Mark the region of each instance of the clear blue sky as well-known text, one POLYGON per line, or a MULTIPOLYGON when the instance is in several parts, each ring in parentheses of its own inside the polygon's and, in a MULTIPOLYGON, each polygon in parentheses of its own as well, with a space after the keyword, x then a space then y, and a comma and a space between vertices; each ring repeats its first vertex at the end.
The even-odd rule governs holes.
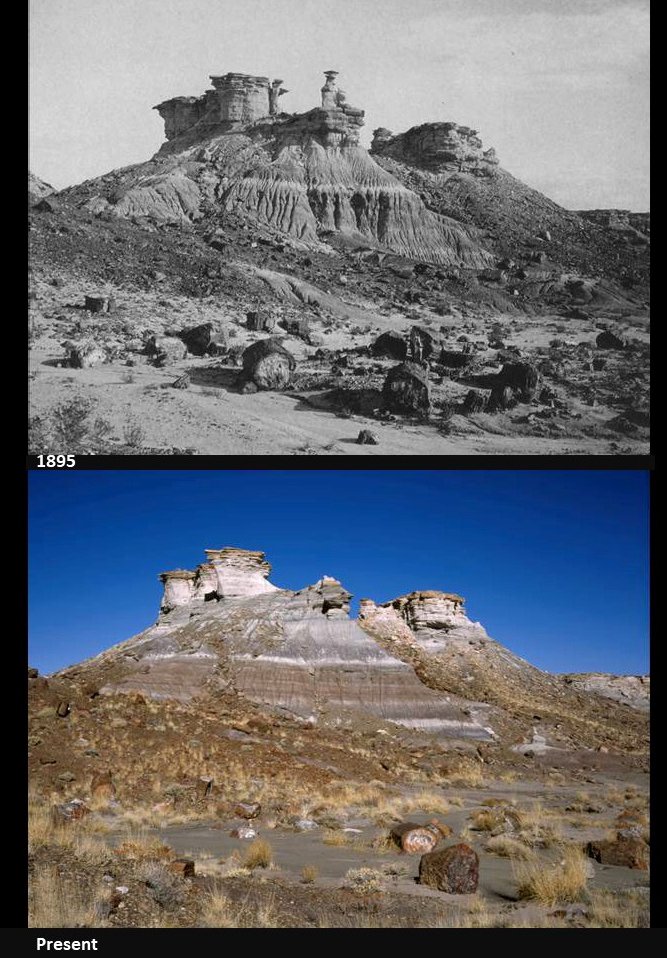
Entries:
POLYGON ((192 568, 204 558, 203 550, 227 545, 264 550, 273 566, 272 581, 280 587, 299 589, 326 574, 338 577, 355 596, 384 601, 414 589, 447 589, 465 595, 470 617, 482 622, 491 636, 540 667, 553 671, 601 671, 639 674, 648 671, 648 474, 640 472, 364 471, 257 471, 30 472, 29 580, 30 610, 30 662, 46 673, 88 657, 144 629, 155 621, 161 594, 160 571, 179 567, 192 568))

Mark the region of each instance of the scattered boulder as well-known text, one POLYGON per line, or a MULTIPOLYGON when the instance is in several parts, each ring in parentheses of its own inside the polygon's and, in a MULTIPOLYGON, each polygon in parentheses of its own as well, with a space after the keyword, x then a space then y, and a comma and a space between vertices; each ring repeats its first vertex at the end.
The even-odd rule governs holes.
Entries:
POLYGON ((623 339, 608 331, 603 331, 596 338, 596 344, 599 349, 608 349, 621 350, 626 347, 626 343, 623 339))
POLYGON ((423 855, 419 865, 419 883, 450 894, 472 894, 477 891, 479 876, 479 858, 475 851, 468 845, 464 843, 459 843, 442 850, 435 850, 423 855))
POLYGON ((262 310, 252 310, 247 312, 246 317, 246 325, 247 329, 257 331, 264 331, 271 332, 275 328, 276 322, 274 317, 262 310))
POLYGON ((210 323, 204 323, 194 327, 181 331, 178 336, 186 346, 188 352, 196 356, 202 356, 206 355, 212 340, 213 325, 210 323))
POLYGON ((288 333, 304 340, 307 342, 310 334, 310 325, 307 319, 286 319, 282 324, 288 333))
POLYGON ((244 840, 251 840, 257 837, 257 831, 251 826, 243 825, 235 828, 230 832, 230 836, 244 840))
POLYGON ((272 390, 280 390, 285 388, 289 385, 293 371, 296 365, 293 355, 277 341, 273 339, 262 339, 246 348, 242 355, 242 364, 246 380, 252 381, 259 389, 272 390))
POLYGON ((515 391, 511 386, 503 385, 495 385, 492 390, 488 401, 487 408, 488 412, 493 412, 505 410, 517 405, 518 401, 515 391))
POLYGON ((310 831, 319 828, 319 823, 311 819, 296 819, 293 823, 293 827, 298 831, 310 831))
POLYGON ((430 387, 427 371, 413 362, 405 362, 393 368, 386 377, 382 392, 385 407, 391 411, 402 413, 429 413, 431 408, 430 387))
POLYGON ((240 801, 234 807, 234 814, 247 820, 256 819, 261 813, 261 804, 257 802, 240 801))
POLYGON ((108 355, 106 349, 91 342, 86 342, 78 344, 70 344, 68 350, 67 361, 67 365, 73 368, 90 368, 107 363, 108 355))
POLYGON ((392 358, 401 361, 405 360, 407 356, 408 344, 404 336, 398 332, 390 331, 386 331, 379 336, 370 346, 370 351, 373 356, 392 358))
POLYGON ((441 836, 436 828, 408 822, 395 825, 390 832, 390 838, 403 851, 409 854, 432 852, 439 841, 441 836))
POLYGON ((90 312, 97 313, 103 312, 112 314, 115 310, 115 300, 112 296, 100 295, 93 295, 91 296, 85 295, 85 309, 90 312))
POLYGON ((185 389, 189 388, 190 384, 190 377, 188 372, 186 372, 172 383, 172 387, 176 389, 185 389))
POLYGON ((187 354, 187 348, 185 344, 181 339, 174 337, 166 337, 150 336, 146 345, 146 352, 153 357, 153 362, 158 366, 163 366, 169 363, 181 360, 185 358, 187 354))
POLYGON ((70 713, 71 709, 69 703, 65 701, 61 701, 57 704, 56 711, 56 715, 62 718, 67 717, 70 713))
POLYGON ((521 401, 528 402, 535 398, 540 381, 540 374, 537 368, 528 362, 509 362, 504 364, 498 376, 499 385, 512 387, 518 394, 521 401))
POLYGON ((32 667, 28 667, 28 679, 34 679, 38 677, 39 673, 37 668, 32 667))
POLYGON ((193 859, 187 858, 178 858, 166 863, 166 867, 167 871, 183 878, 195 877, 195 864, 193 859))
POLYGON ((365 429, 360 431, 357 437, 356 442, 359 444, 379 445, 379 439, 377 435, 370 430, 365 429))
POLYGON ((472 361, 473 357, 471 349, 464 349, 460 351, 456 350, 449 350, 443 347, 440 352, 438 359, 441 364, 450 368, 462 368, 469 365, 472 361))
POLYGON ((649 845, 633 831, 628 830, 618 832, 615 840, 606 840, 589 842, 586 847, 586 854, 591 858, 601 864, 623 866, 631 869, 648 870, 649 866, 649 845))

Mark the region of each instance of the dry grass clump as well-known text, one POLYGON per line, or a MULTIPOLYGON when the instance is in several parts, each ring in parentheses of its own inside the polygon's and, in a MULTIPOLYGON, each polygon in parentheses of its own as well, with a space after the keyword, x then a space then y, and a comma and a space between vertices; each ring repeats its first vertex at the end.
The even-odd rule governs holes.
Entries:
POLYGON ((498 835, 489 838, 485 846, 486 851, 499 856, 515 860, 531 860, 535 858, 535 852, 529 847, 522 842, 507 835, 498 835))
POLYGON ((484 785, 484 771, 480 763, 470 761, 461 763, 458 768, 448 773, 446 779, 442 784, 445 786, 449 786, 453 785, 466 788, 476 788, 484 785))
POLYGON ((107 911, 102 907, 98 909, 94 894, 90 886, 85 884, 79 885, 64 882, 55 866, 42 866, 36 868, 29 885, 29 903, 28 926, 35 928, 95 928, 105 926, 101 916, 107 911))
POLYGON ((174 856, 174 850, 157 837, 139 833, 118 845, 115 850, 115 854, 121 857, 136 861, 154 860, 165 860, 174 856))
POLYGON ((315 882, 319 874, 317 867, 313 865, 304 865, 301 871, 301 879, 303 883, 308 884, 315 882))
POLYGON ((588 903, 588 927, 613 928, 646 928, 650 926, 649 899, 646 889, 634 888, 616 892, 606 889, 599 889, 591 890, 588 903))
POLYGON ((30 800, 28 814, 28 849, 30 854, 35 854, 40 848, 55 847, 66 850, 71 856, 87 864, 100 864, 111 859, 111 849, 95 835, 96 826, 88 817, 68 823, 56 823, 52 817, 50 807, 30 800))
POLYGON ((361 894, 365 894, 382 890, 383 873, 378 870, 366 867, 351 869, 346 872, 343 886, 361 894))
POLYGON ((281 926, 280 917, 275 906, 275 902, 273 898, 258 905, 250 904, 248 897, 239 903, 230 899, 220 887, 214 887, 206 896, 203 902, 199 922, 200 927, 223 928, 275 928, 281 926))
POLYGON ((537 863, 527 863, 516 866, 515 875, 518 882, 518 897, 524 899, 535 900, 545 905, 551 906, 560 902, 573 902, 579 900, 586 890, 588 875, 588 861, 582 850, 576 846, 570 846, 564 849, 563 858, 558 862, 549 864, 537 863))
POLYGON ((243 866, 247 869, 252 871, 258 868, 269 868, 273 863, 273 850, 269 842, 263 839, 258 838, 249 845, 243 859, 243 866))
POLYGON ((326 845, 338 847, 354 845, 358 843, 358 836, 355 834, 336 829, 328 829, 323 832, 322 841, 326 845))

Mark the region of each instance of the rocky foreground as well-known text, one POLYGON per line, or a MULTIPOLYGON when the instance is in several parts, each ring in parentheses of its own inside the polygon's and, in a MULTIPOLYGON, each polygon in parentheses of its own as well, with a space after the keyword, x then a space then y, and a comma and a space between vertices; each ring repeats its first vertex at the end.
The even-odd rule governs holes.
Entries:
POLYGON ((365 111, 350 106, 329 70, 319 106, 301 115, 281 112, 281 83, 239 74, 212 77, 214 87, 201 97, 175 97, 158 105, 168 139, 152 159, 54 194, 33 180, 31 215, 31 385, 33 450, 68 447, 76 452, 167 452, 272 454, 631 453, 646 451, 648 440, 648 216, 609 211, 568 212, 506 173, 475 131, 453 122, 421 125, 399 135, 377 128, 369 153, 358 142, 365 111), (263 373, 246 351, 257 344, 283 354, 282 369, 263 373), (528 370, 530 389, 504 368, 518 362, 528 370))

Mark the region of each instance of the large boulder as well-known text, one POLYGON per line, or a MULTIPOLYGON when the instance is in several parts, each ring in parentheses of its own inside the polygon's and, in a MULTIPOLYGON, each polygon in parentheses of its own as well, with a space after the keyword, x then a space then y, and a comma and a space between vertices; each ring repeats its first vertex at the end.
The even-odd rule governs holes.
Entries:
POLYGON ((479 876, 479 859, 475 851, 468 845, 464 843, 459 843, 442 850, 435 850, 422 856, 419 866, 419 883, 450 894, 472 894, 477 891, 479 876))
POLYGON ((599 349, 610 349, 619 350, 624 349, 626 344, 624 340, 609 331, 602 331, 596 338, 596 344, 599 349))
POLYGON ((536 397, 540 381, 540 374, 537 368, 528 362, 509 362, 504 364, 498 376, 498 385, 511 387, 517 394, 519 399, 524 402, 528 402, 536 397))
POLYGON ((187 348, 185 344, 181 339, 174 337, 169 337, 151 336, 148 340, 146 346, 146 352, 153 357, 153 362, 159 366, 164 366, 171 362, 175 362, 185 358, 187 354, 187 348))
POLYGON ((275 327, 276 322, 275 318, 263 310, 252 310, 247 312, 246 317, 247 318, 246 325, 249 330, 258 331, 266 331, 271 332, 275 327))
POLYGON ((379 336, 370 346, 370 351, 373 356, 384 357, 400 360, 405 360, 407 356, 408 344, 404 336, 400 333, 393 331, 386 331, 379 336))
POLYGON ((289 385, 296 363, 292 354, 277 341, 272 339, 263 339, 249 346, 243 353, 241 358, 246 382, 253 382, 257 388, 267 390, 280 390, 285 388, 289 385))
POLYGON ((441 339, 439 335, 424 327, 415 326, 410 329, 410 353, 413 360, 419 362, 426 360, 433 356, 441 348, 441 339))
POLYGON ((190 353, 196 356, 205 356, 212 341, 213 324, 209 323, 204 323, 194 327, 184 330, 178 334, 180 338, 190 353))
POLYGON ((82 369, 95 367, 107 363, 108 359, 108 355, 107 350, 103 347, 90 342, 84 342, 77 344, 70 344, 68 348, 67 363, 70 367, 82 369))
POLYGON ((427 370, 414 363, 406 362, 395 367, 390 371, 385 380, 382 392, 385 407, 391 411, 402 413, 428 413, 430 409, 430 387, 427 370))

